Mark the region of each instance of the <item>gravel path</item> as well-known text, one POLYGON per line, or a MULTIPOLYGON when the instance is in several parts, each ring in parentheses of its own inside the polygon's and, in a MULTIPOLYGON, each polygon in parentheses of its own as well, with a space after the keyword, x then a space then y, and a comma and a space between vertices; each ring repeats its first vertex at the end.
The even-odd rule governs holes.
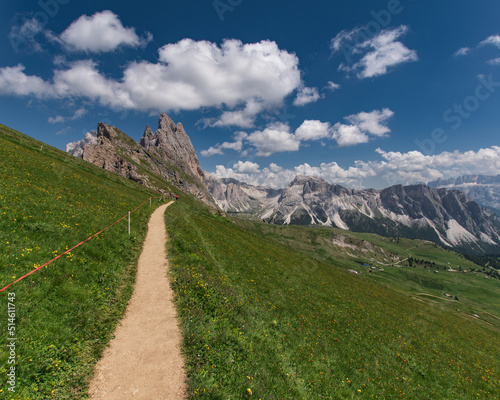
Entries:
POLYGON ((152 215, 148 227, 148 231, 138 263, 138 268, 135 286, 124 317, 116 329, 114 338, 96 366, 94 377, 90 384, 89 391, 92 399, 101 400, 122 400, 133 399, 156 400, 177 400, 186 398, 185 375, 180 349, 181 337, 176 317, 176 311, 172 301, 173 295, 167 276, 168 263, 165 252, 166 232, 163 218, 165 210, 172 202, 159 207, 152 215))

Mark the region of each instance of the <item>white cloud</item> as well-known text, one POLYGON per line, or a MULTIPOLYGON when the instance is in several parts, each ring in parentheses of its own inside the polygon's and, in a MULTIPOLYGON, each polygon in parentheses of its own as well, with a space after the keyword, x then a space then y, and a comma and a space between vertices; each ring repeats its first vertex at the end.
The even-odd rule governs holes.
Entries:
POLYGON ((365 42, 370 37, 363 33, 363 28, 355 28, 350 31, 346 30, 343 30, 336 35, 330 42, 330 47, 333 53, 343 50, 346 56, 350 55, 346 53, 354 50, 353 44, 358 43, 365 42), (363 40, 360 40, 356 37, 359 37, 363 40))
POLYGON ((234 135, 234 142, 226 142, 213 146, 206 150, 201 150, 201 155, 205 157, 209 157, 213 155, 220 155, 224 154, 224 149, 228 149, 240 152, 242 149, 243 144, 243 140, 247 138, 248 134, 244 132, 236 132, 234 135))
POLYGON ((201 150, 200 154, 204 157, 210 157, 214 155, 223 155, 224 153, 221 147, 219 146, 213 146, 208 149, 204 150, 201 150))
POLYGON ((381 137, 385 136, 390 130, 385 124, 388 119, 394 115, 394 112, 387 108, 380 110, 375 110, 369 113, 365 112, 361 112, 357 114, 348 116, 345 119, 359 127, 363 131, 367 132, 373 135, 381 137))
POLYGON ((464 56, 468 54, 471 50, 471 48, 467 47, 463 47, 456 51, 454 54, 455 57, 464 56))
POLYGON ((248 174, 253 174, 258 173, 260 172, 260 168, 259 164, 248 161, 243 162, 241 161, 237 161, 239 162, 235 164, 234 163, 233 168, 237 173, 248 174))
POLYGON ((386 74, 388 73, 390 68, 404 63, 418 61, 417 51, 409 49, 399 41, 396 40, 404 35, 408 30, 407 26, 402 25, 396 28, 383 30, 375 36, 371 37, 359 34, 365 31, 359 28, 349 31, 341 31, 331 42, 331 47, 333 54, 341 49, 350 53, 345 55, 348 57, 348 62, 352 56, 361 56, 360 60, 351 66, 343 64, 339 65, 339 70, 350 72, 355 71, 359 79, 368 78, 386 74), (361 42, 357 41, 359 37, 364 38, 361 42))
MULTIPOLYGON (((496 47, 500 50, 500 35, 496 34, 497 35, 492 35, 487 38, 479 43, 475 48, 479 48, 483 46, 491 45, 496 47)), ((460 56, 467 55, 472 49, 468 47, 464 47, 455 52, 454 56, 460 56)), ((488 64, 493 65, 500 65, 500 58, 495 58, 487 61, 488 64)))
POLYGON ((445 152, 435 155, 424 155, 418 151, 411 151, 406 153, 396 152, 387 152, 377 148, 377 151, 385 161, 381 162, 371 163, 372 168, 376 170, 378 175, 384 175, 387 181, 397 183, 426 182, 440 178, 458 177, 464 175, 475 174, 496 175, 500 173, 500 146, 493 146, 490 148, 481 149, 476 152, 474 151, 461 152, 457 151, 453 152, 445 152))
POLYGON ((335 161, 330 163, 323 163, 318 167, 314 167, 306 163, 287 169, 272 163, 267 167, 261 169, 240 171, 235 168, 236 164, 231 168, 227 168, 221 165, 216 166, 216 170, 213 175, 219 178, 231 178, 254 185, 261 185, 276 188, 282 188, 289 184, 297 175, 315 176, 320 177, 330 182, 347 186, 348 187, 360 187, 361 180, 374 174, 374 171, 353 167, 346 169, 341 168, 335 161))
POLYGON ((84 60, 73 63, 69 69, 63 70, 56 70, 53 78, 53 82, 48 82, 39 77, 26 75, 24 72, 25 67, 21 65, 14 67, 6 67, 0 68, 0 94, 8 95, 27 96, 33 96, 39 99, 54 99, 79 97, 83 97, 98 101, 101 105, 108 106, 115 108, 120 108, 124 105, 132 105, 127 93, 122 90, 119 83, 105 78, 97 71, 96 64, 89 60, 84 60))
POLYGON ((66 122, 64 121, 70 120, 74 120, 79 119, 86 115, 87 111, 85 108, 82 107, 75 111, 75 112, 72 116, 68 117, 64 117, 60 115, 58 115, 55 117, 50 117, 48 118, 48 122, 52 124, 66 122))
POLYGON ((407 62, 417 61, 418 59, 416 51, 410 50, 400 42, 395 40, 407 32, 407 27, 403 26, 392 30, 384 30, 377 36, 371 40, 365 43, 362 47, 373 49, 365 55, 358 64, 362 69, 358 76, 364 78, 372 77, 385 74, 387 73, 389 68, 407 62))
POLYGON ((489 64, 492 65, 500 65, 500 58, 494 58, 496 59, 492 59, 486 62, 489 64))
POLYGON ((257 172, 248 172, 244 173, 236 171, 234 168, 227 168, 222 165, 216 165, 216 171, 212 174, 218 178, 231 178, 254 185, 263 185, 275 188, 280 188, 286 186, 289 182, 293 180, 296 174, 293 170, 287 170, 273 163, 272 162, 269 166, 257 172))
MULTIPOLYGON (((255 131, 249 135, 244 132, 237 132, 234 137, 235 141, 221 143, 201 151, 201 155, 207 157, 224 154, 224 149, 230 149, 241 152, 244 144, 254 147, 257 151, 257 156, 268 156, 277 152, 298 151, 302 141, 315 141, 323 139, 335 140, 339 147, 351 146, 369 142, 371 137, 386 137, 390 130, 387 126, 387 120, 395 114, 390 109, 385 108, 381 110, 374 110, 370 112, 362 112, 344 117, 350 124, 337 123, 332 127, 330 123, 317 120, 306 120, 292 133, 288 124, 278 123, 268 124, 266 128, 261 131, 255 131)), ((240 155, 245 156, 247 150, 240 155)))
POLYGON ((98 102, 103 106, 108 106, 114 109, 133 108, 133 102, 131 98, 131 94, 125 90, 119 82, 107 78, 100 74, 97 68, 97 64, 90 60, 83 60, 73 63, 69 69, 55 71, 53 81, 53 88, 57 97, 61 98, 76 97, 81 97, 93 100, 98 102))
POLYGON ((199 121, 206 126, 215 127, 222 127, 237 126, 243 128, 251 128, 255 126, 255 118, 263 109, 263 103, 255 100, 256 99, 250 99, 243 109, 234 111, 224 111, 218 118, 206 119, 199 121))
POLYGON ((302 85, 298 65, 298 59, 295 55, 279 49, 275 42, 266 41, 246 45, 237 40, 225 40, 221 46, 205 41, 196 42, 188 38, 177 43, 164 46, 159 50, 160 62, 155 64, 145 61, 133 62, 126 66, 121 80, 114 80, 99 72, 96 63, 91 60, 81 60, 55 70, 52 82, 46 81, 39 77, 25 75, 23 66, 0 68, 0 93, 31 96, 39 98, 80 98, 89 99, 114 109, 128 109, 157 112, 161 111, 194 110, 206 107, 217 107, 223 111, 217 126, 237 125, 241 124, 245 127, 253 126, 253 118, 261 111, 282 106, 284 98, 302 85))
POLYGON ((50 83, 45 82, 42 78, 35 76, 28 76, 23 72, 25 67, 20 64, 14 67, 6 67, 0 68, 0 94, 20 96, 34 96, 38 98, 50 98, 54 96, 54 90, 50 83))
POLYGON ((333 82, 332 81, 328 81, 327 85, 326 85, 325 89, 332 91, 332 92, 337 90, 341 88, 341 85, 333 82))
POLYGON ((286 124, 278 122, 269 125, 262 131, 256 131, 250 134, 247 139, 250 144, 258 150, 257 156, 268 156, 277 152, 294 151, 298 151, 300 142, 290 131, 290 127, 286 124))
POLYGON ((144 45, 152 39, 149 33, 146 39, 141 39, 136 33, 134 28, 127 28, 123 26, 118 16, 109 10, 101 11, 91 16, 83 15, 71 24, 60 36, 60 40, 65 44, 68 49, 73 50, 89 52, 104 52, 113 51, 121 46, 139 47, 144 45))
POLYGON ((42 46, 36 41, 35 37, 44 32, 43 26, 38 19, 34 18, 24 20, 22 24, 14 25, 8 35, 9 40, 13 48, 16 52, 25 46, 32 51, 42 51, 42 46))
POLYGON ((64 135, 70 132, 71 130, 71 128, 70 127, 66 127, 54 133, 59 136, 61 135, 64 135))
POLYGON ((55 117, 50 117, 48 118, 48 122, 52 124, 61 123, 65 122, 66 119, 63 116, 59 115, 55 117))
POLYGON ((298 106, 304 106, 304 105, 316 102, 320 99, 320 95, 317 88, 305 87, 303 87, 299 89, 297 96, 293 101, 293 105, 298 106))
POLYGON ((336 123, 333 128, 334 129, 333 138, 336 140, 339 147, 343 147, 356 145, 369 142, 369 138, 358 126, 354 125, 347 125, 339 123, 336 123))
POLYGON ((215 176, 220 177, 230 177, 252 184, 268 186, 275 188, 282 188, 292 181, 297 174, 321 177, 329 182, 355 188, 371 187, 374 182, 379 189, 396 184, 411 184, 419 182, 427 182, 442 178, 458 177, 467 174, 473 174, 496 175, 500 174, 500 145, 476 151, 460 152, 445 152, 427 157, 418 151, 411 151, 406 153, 396 152, 387 152, 380 149, 376 151, 383 160, 361 161, 355 161, 353 165, 346 168, 339 166, 336 162, 322 163, 316 167, 306 163, 287 169, 273 163, 263 169, 250 168, 244 171, 231 168, 228 169, 220 165, 216 167, 215 176))
POLYGON ((340 147, 351 146, 369 142, 370 138, 370 135, 378 137, 386 137, 390 130, 386 124, 388 119, 394 115, 393 111, 387 108, 380 110, 375 110, 371 112, 361 112, 357 114, 350 115, 344 118, 350 123, 350 125, 338 123, 333 126, 333 133, 332 138, 337 141, 337 142, 340 147))
POLYGON ((159 50, 160 58, 163 63, 165 88, 173 92, 169 95, 181 98, 174 101, 174 107, 195 109, 204 106, 225 105, 232 109, 242 104, 250 108, 246 111, 250 114, 260 112, 261 107, 280 106, 284 98, 294 91, 301 83, 298 59, 295 55, 279 49, 276 43, 271 41, 262 41, 258 43, 244 44, 238 40, 225 40, 220 47, 213 43, 205 41, 196 42, 190 39, 184 39, 177 43, 164 46, 159 50))
POLYGON ((82 107, 77 110, 76 110, 74 114, 70 119, 74 120, 79 119, 86 115, 87 111, 85 108, 82 107))
POLYGON ((316 120, 305 120, 297 130, 295 131, 295 135, 298 140, 317 140, 331 137, 331 127, 329 123, 324 123, 320 121, 316 120))
POLYGON ((499 48, 500 50, 500 35, 494 35, 490 36, 481 42, 480 43, 479 45, 493 45, 499 48))

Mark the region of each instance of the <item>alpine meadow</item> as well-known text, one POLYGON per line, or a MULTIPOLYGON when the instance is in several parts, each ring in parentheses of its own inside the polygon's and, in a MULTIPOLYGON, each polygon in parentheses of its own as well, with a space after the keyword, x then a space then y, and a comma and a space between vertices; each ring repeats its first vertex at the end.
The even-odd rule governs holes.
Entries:
POLYGON ((0 400, 500 400, 500 1, 348 0, 303 2, 282 0, 127 1, 21 0, 0 2, 0 354, 0 400))
MULTIPOLYGON (((498 399, 500 367, 499 324, 493 320, 500 314, 498 280, 484 278, 483 268, 458 254, 427 242, 342 231, 332 228, 275 226, 256 221, 227 217, 188 193, 183 193, 163 180, 163 190, 181 194, 181 199, 166 210, 165 219, 168 235, 169 276, 179 316, 186 369, 189 399, 346 399, 351 398, 498 399), (341 236, 359 251, 354 259, 338 243, 341 236), (449 307, 443 294, 444 289, 458 297, 449 307), (479 274, 445 271, 459 267, 466 269, 476 268, 479 274), (443 298, 435 301, 421 292, 443 298), (371 274, 369 264, 378 266, 371 274), (400 262, 386 260, 391 255, 400 262), (432 273, 422 265, 432 265, 432 273)), ((29 399, 87 399, 87 386, 96 363, 124 311, 133 287, 136 260, 146 229, 146 221, 161 197, 142 186, 2 126, 1 138, 2 200, 1 238, 2 282, 7 284, 119 219, 146 200, 132 215, 132 234, 128 236, 126 219, 1 293, 6 309, 8 292, 15 293, 16 321, 16 393, 10 398, 29 399)), ((1 354, 1 389, 6 393, 9 351, 4 347, 1 354)), ((8 338, 7 324, 2 322, 2 336, 8 338)))

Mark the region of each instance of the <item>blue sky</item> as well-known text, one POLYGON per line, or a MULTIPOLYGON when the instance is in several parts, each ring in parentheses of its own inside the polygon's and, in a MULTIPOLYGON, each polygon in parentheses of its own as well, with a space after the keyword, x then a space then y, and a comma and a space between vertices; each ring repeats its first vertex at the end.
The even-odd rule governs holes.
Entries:
POLYGON ((282 187, 299 174, 320 176, 329 181, 351 187, 384 187, 398 183, 406 184, 469 174, 500 174, 500 147, 498 131, 500 124, 500 3, 482 0, 476 2, 391 0, 385 1, 317 1, 307 4, 297 1, 225 0, 129 3, 121 1, 88 2, 73 0, 19 1, 0 4, 0 122, 64 150, 66 143, 80 140, 101 121, 114 125, 139 141, 147 122, 155 129, 160 112, 167 112, 175 122, 182 122, 198 154, 202 168, 220 177, 233 177, 251 183, 282 187))

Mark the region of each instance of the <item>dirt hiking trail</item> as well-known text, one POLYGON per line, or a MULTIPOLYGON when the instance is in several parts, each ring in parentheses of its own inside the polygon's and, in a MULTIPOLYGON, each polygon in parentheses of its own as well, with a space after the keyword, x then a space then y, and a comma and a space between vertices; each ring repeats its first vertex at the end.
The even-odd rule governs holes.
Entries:
POLYGON ((130 399, 159 400, 178 400, 186 398, 185 375, 180 349, 181 337, 176 317, 176 311, 172 301, 173 295, 167 276, 168 263, 165 252, 166 236, 164 212, 171 202, 159 207, 151 216, 148 227, 148 231, 138 263, 138 268, 134 290, 124 317, 117 327, 114 338, 96 366, 94 377, 89 386, 89 393, 92 399, 101 400, 126 400, 130 399))

